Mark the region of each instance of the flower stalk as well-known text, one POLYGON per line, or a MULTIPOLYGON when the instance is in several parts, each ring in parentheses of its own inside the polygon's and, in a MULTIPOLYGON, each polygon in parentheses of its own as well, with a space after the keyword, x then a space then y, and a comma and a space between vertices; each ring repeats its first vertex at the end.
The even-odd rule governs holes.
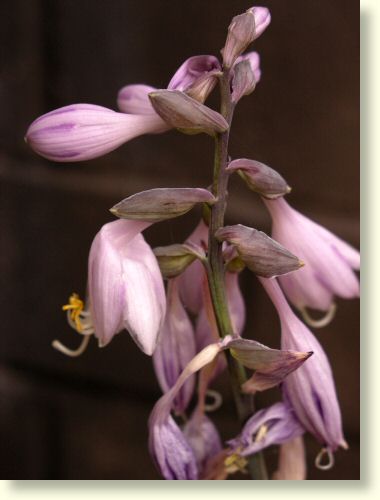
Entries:
MULTIPOLYGON (((229 126, 227 130, 216 135, 215 143, 214 166, 212 192, 217 201, 211 207, 208 262, 207 268, 208 279, 215 316, 220 336, 224 337, 234 333, 229 313, 224 281, 225 270, 222 249, 222 242, 218 241, 215 235, 218 230, 224 226, 224 220, 227 203, 227 191, 229 174, 226 169, 228 164, 228 155, 229 133, 235 106, 232 100, 230 84, 230 69, 225 67, 220 78, 220 90, 221 100, 220 113, 225 119, 229 126)), ((242 394, 241 385, 248 380, 245 369, 240 362, 232 357, 229 351, 226 353, 233 395, 239 420, 242 425, 254 413, 254 403, 252 395, 242 394)), ((259 480, 268 479, 265 463, 262 453, 258 453, 249 458, 248 467, 252 479, 259 480)))

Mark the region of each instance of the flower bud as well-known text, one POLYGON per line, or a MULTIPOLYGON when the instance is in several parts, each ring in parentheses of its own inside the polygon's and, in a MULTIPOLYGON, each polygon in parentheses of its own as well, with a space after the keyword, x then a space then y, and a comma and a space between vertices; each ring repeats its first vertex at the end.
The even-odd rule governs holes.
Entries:
POLYGON ((100 106, 88 104, 75 104, 52 111, 36 119, 30 126, 26 134, 25 140, 35 152, 48 159, 59 162, 73 162, 87 160, 101 156, 115 149, 124 143, 142 134, 162 131, 164 125, 161 119, 154 114, 136 115, 129 115, 111 110, 100 106))
POLYGON ((158 262, 163 277, 168 279, 173 278, 183 273, 184 270, 197 258, 201 259, 204 258, 204 251, 199 247, 190 243, 186 244, 177 244, 161 247, 157 247, 153 250, 158 262))
POLYGON ((216 238, 220 241, 226 241, 236 246, 239 255, 249 269, 259 276, 268 278, 288 273, 299 269, 303 264, 299 259, 279 244, 264 233, 255 229, 244 226, 240 225, 228 226, 219 229, 215 234, 216 238))
POLYGON ((210 192, 205 189, 199 188, 156 188, 135 194, 123 200, 110 209, 111 213, 120 218, 142 220, 149 222, 157 222, 177 217, 185 214, 197 203, 213 203, 217 200, 210 192))
POLYGON ((232 102, 237 103, 243 96, 248 95, 255 89, 256 83, 250 62, 248 60, 244 60, 235 65, 234 70, 234 75, 232 81, 232 102))
POLYGON ((228 124, 224 118, 220 114, 204 105, 182 92, 175 90, 159 90, 149 94, 149 97, 155 110, 165 122, 185 133, 192 134, 202 133, 203 132, 213 136, 217 133, 225 132, 228 128, 228 124))
POLYGON ((269 24, 271 19, 270 14, 268 9, 264 7, 253 7, 244 13, 233 18, 229 27, 226 42, 224 47, 222 50, 224 67, 231 68, 237 57, 240 56, 253 41, 258 38, 269 24))
POLYGON ((283 196, 291 191, 291 189, 286 182, 278 172, 262 163, 257 161, 246 159, 238 159, 229 163, 229 164, 226 170, 230 172, 238 171, 239 174, 251 190, 256 192, 262 196, 269 199, 274 199, 283 196))

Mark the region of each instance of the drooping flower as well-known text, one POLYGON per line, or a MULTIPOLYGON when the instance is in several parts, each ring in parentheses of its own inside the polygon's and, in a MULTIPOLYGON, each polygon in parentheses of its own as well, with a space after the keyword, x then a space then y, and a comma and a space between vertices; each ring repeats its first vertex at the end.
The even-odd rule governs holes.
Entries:
POLYGON ((289 300, 303 313, 305 319, 313 326, 324 326, 332 318, 335 308, 333 301, 335 296, 346 298, 354 298, 359 296, 359 281, 354 271, 360 268, 360 256, 358 251, 326 229, 312 221, 294 209, 282 198, 274 200, 263 200, 271 215, 273 223, 272 232, 272 237, 283 245, 305 262, 305 266, 296 272, 279 278, 280 283, 289 300), (327 316, 320 321, 316 321, 310 318, 306 310, 307 307, 327 312, 327 316))
MULTIPOLYGON (((153 356, 153 360, 156 374, 162 390, 166 392, 174 385, 180 374, 188 363, 196 354, 193 326, 183 306, 179 296, 178 283, 178 279, 173 279, 168 282, 167 301, 167 306, 165 320, 160 333, 158 344, 153 356)), ((194 391, 195 378, 192 375, 186 382, 179 391, 173 403, 173 407, 176 413, 181 414, 186 410, 194 391)))
MULTIPOLYGON (((164 319, 166 306, 165 292, 162 277, 153 251, 140 233, 151 223, 143 221, 118 220, 104 225, 95 237, 90 250, 88 268, 88 308, 83 312, 83 305, 74 300, 72 305, 65 306, 71 318, 71 324, 80 333, 86 335, 95 334, 101 347, 107 345, 115 335, 126 328, 142 351, 151 356, 156 346, 158 335, 164 319)), ((56 341, 55 346, 62 351, 66 352, 56 341)))
POLYGON ((342 429, 341 415, 331 368, 325 352, 315 337, 293 312, 287 302, 276 280, 260 278, 261 282, 276 308, 281 322, 281 347, 286 350, 313 351, 313 356, 302 366, 287 377, 284 381, 283 386, 284 396, 294 410, 296 417, 305 429, 309 432, 323 445, 330 455, 339 447, 347 448, 342 429))
POLYGON ((209 345, 200 352, 188 363, 172 388, 159 399, 153 409, 149 421, 149 446, 151 454, 158 468, 166 479, 198 479, 199 471, 197 465, 197 455, 170 414, 173 407, 173 402, 184 383, 195 373, 213 362, 221 352, 227 349, 233 349, 233 355, 245 365, 259 373, 262 366, 269 370, 271 366, 276 369, 278 361, 285 356, 284 361, 288 368, 287 373, 283 373, 283 377, 277 380, 277 383, 283 382, 284 377, 299 366, 298 361, 301 353, 305 362, 308 353, 291 352, 287 353, 277 350, 273 350, 254 341, 228 336, 218 342, 209 345), (250 355, 246 355, 249 349, 250 355), (292 354, 292 360, 288 357, 292 354), (178 453, 174 452, 178 447, 178 453))
POLYGON ((107 154, 135 137, 145 134, 161 132, 167 129, 163 125, 163 121, 157 115, 144 113, 136 114, 119 113, 107 108, 90 104, 75 104, 57 109, 39 117, 30 125, 26 133, 25 140, 36 153, 50 160, 60 162, 73 162, 89 160, 107 154))

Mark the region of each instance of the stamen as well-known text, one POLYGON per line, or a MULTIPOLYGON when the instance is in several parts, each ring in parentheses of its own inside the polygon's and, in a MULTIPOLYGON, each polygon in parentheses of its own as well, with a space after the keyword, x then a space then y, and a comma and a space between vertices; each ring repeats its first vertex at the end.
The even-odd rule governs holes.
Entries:
POLYGON ((327 470, 331 469, 334 465, 334 456, 330 448, 322 448, 316 457, 315 461, 315 465, 318 469, 323 470, 327 470), (322 462, 325 456, 327 457, 328 461, 327 463, 323 464, 322 462))
POLYGON ((248 472, 246 468, 248 461, 245 457, 242 457, 237 451, 229 456, 224 460, 224 464, 225 470, 228 474, 233 474, 239 471, 243 473, 247 473, 248 472))
POLYGON ((335 303, 332 303, 329 309, 323 317, 319 319, 316 319, 312 318, 306 308, 299 309, 303 318, 308 325, 315 328, 321 328, 328 325, 333 319, 335 315, 337 307, 335 303))
POLYGON ((89 336, 84 336, 81 343, 77 349, 75 350, 70 349, 63 345, 60 341, 56 340, 55 339, 52 343, 52 347, 64 354, 71 357, 77 357, 81 355, 86 349, 88 345, 90 338, 89 336))
POLYGON ((208 412, 212 412, 215 411, 220 408, 221 404, 222 406, 223 399, 220 393, 214 390, 210 389, 209 388, 206 392, 206 396, 211 398, 214 400, 210 403, 206 403, 204 406, 204 411, 208 412))
POLYGON ((80 299, 78 294, 74 293, 69 297, 69 304, 64 305, 61 310, 68 311, 71 319, 75 324, 76 330, 80 333, 82 330, 82 325, 80 320, 80 316, 83 311, 84 307, 84 302, 80 299))
POLYGON ((259 428, 259 429, 256 435, 255 442, 258 442, 264 439, 268 431, 268 426, 264 424, 259 428))

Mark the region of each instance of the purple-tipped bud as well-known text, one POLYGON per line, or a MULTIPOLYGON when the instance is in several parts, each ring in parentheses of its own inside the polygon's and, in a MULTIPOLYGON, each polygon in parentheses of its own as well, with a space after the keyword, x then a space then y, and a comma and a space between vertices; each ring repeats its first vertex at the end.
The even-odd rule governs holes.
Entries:
POLYGON ((153 250, 159 264, 161 272, 164 278, 175 278, 184 272, 187 267, 193 263, 196 258, 203 259, 205 256, 204 249, 190 243, 188 244, 175 244, 163 247, 157 247, 153 250))
POLYGON ((111 213, 120 218, 125 219, 129 219, 142 220, 150 222, 157 222, 177 217, 183 215, 193 208, 196 203, 215 203, 216 199, 208 190, 201 188, 156 188, 135 194, 123 200, 110 209, 111 213))
POLYGON ((274 199, 283 196, 292 190, 278 172, 271 168, 260 162, 248 159, 237 159, 230 162, 226 170, 230 172, 238 171, 238 172, 250 189, 258 193, 262 196, 269 199, 274 199))
POLYGON ((257 39, 265 30, 271 22, 271 18, 270 11, 265 7, 255 6, 251 8, 246 12, 252 12, 254 16, 255 20, 255 39, 257 39))
POLYGON ((140 233, 149 223, 134 221, 127 221, 119 220, 104 225, 95 238, 92 244, 89 257, 88 272, 88 287, 91 316, 95 331, 95 335, 99 340, 99 345, 104 346, 110 342, 113 336, 124 328, 128 330, 138 345, 146 354, 150 355, 154 352, 158 335, 164 319, 166 305, 165 292, 161 275, 156 259, 150 247, 140 233))
POLYGON ((291 251, 296 253, 305 263, 305 267, 298 272, 280 278, 280 283, 289 300, 304 313, 304 318, 314 327, 323 326, 332 319, 334 308, 333 297, 354 298, 359 296, 359 281, 354 271, 360 268, 360 255, 358 251, 326 229, 312 221, 291 207, 282 197, 274 201, 264 200, 272 218, 272 236, 291 251), (326 317, 321 321, 312 320, 305 311, 307 307, 327 312, 326 317))
POLYGON ((242 260, 250 270, 259 276, 266 277, 272 277, 292 272, 300 268, 303 264, 297 257, 292 254, 281 245, 262 232, 239 224, 240 225, 227 226, 220 229, 214 234, 219 241, 226 241, 235 246, 242 260))
POLYGON ((203 132, 213 136, 217 133, 225 132, 228 128, 228 124, 223 116, 182 92, 175 90, 159 90, 149 94, 149 97, 155 110, 167 124, 185 133, 194 134, 203 132))
POLYGON ((231 68, 238 56, 240 56, 253 41, 260 36, 269 24, 271 19, 270 14, 268 9, 264 7, 253 7, 244 13, 233 18, 228 29, 228 33, 225 45, 222 50, 224 67, 231 68))
POLYGON ((59 162, 72 162, 88 160, 104 155, 130 140, 143 134, 159 132, 162 128, 163 122, 157 115, 150 114, 138 115, 127 115, 123 113, 119 113, 103 107, 89 104, 76 104, 54 110, 36 119, 30 126, 26 134, 25 140, 36 153, 48 159, 59 162))
POLYGON ((283 385, 284 394, 293 409, 298 419, 306 430, 313 434, 318 441, 333 452, 340 446, 346 449, 347 445, 343 436, 340 410, 331 369, 327 356, 316 338, 308 329, 295 315, 289 306, 276 280, 259 279, 260 280, 276 308, 280 318, 282 331, 281 342, 282 349, 292 349, 302 351, 313 351, 313 356, 302 366, 286 378, 283 385))
POLYGON ((248 95, 255 89, 256 83, 250 62, 248 60, 244 60, 234 65, 234 75, 232 81, 232 102, 237 103, 243 96, 248 95))

